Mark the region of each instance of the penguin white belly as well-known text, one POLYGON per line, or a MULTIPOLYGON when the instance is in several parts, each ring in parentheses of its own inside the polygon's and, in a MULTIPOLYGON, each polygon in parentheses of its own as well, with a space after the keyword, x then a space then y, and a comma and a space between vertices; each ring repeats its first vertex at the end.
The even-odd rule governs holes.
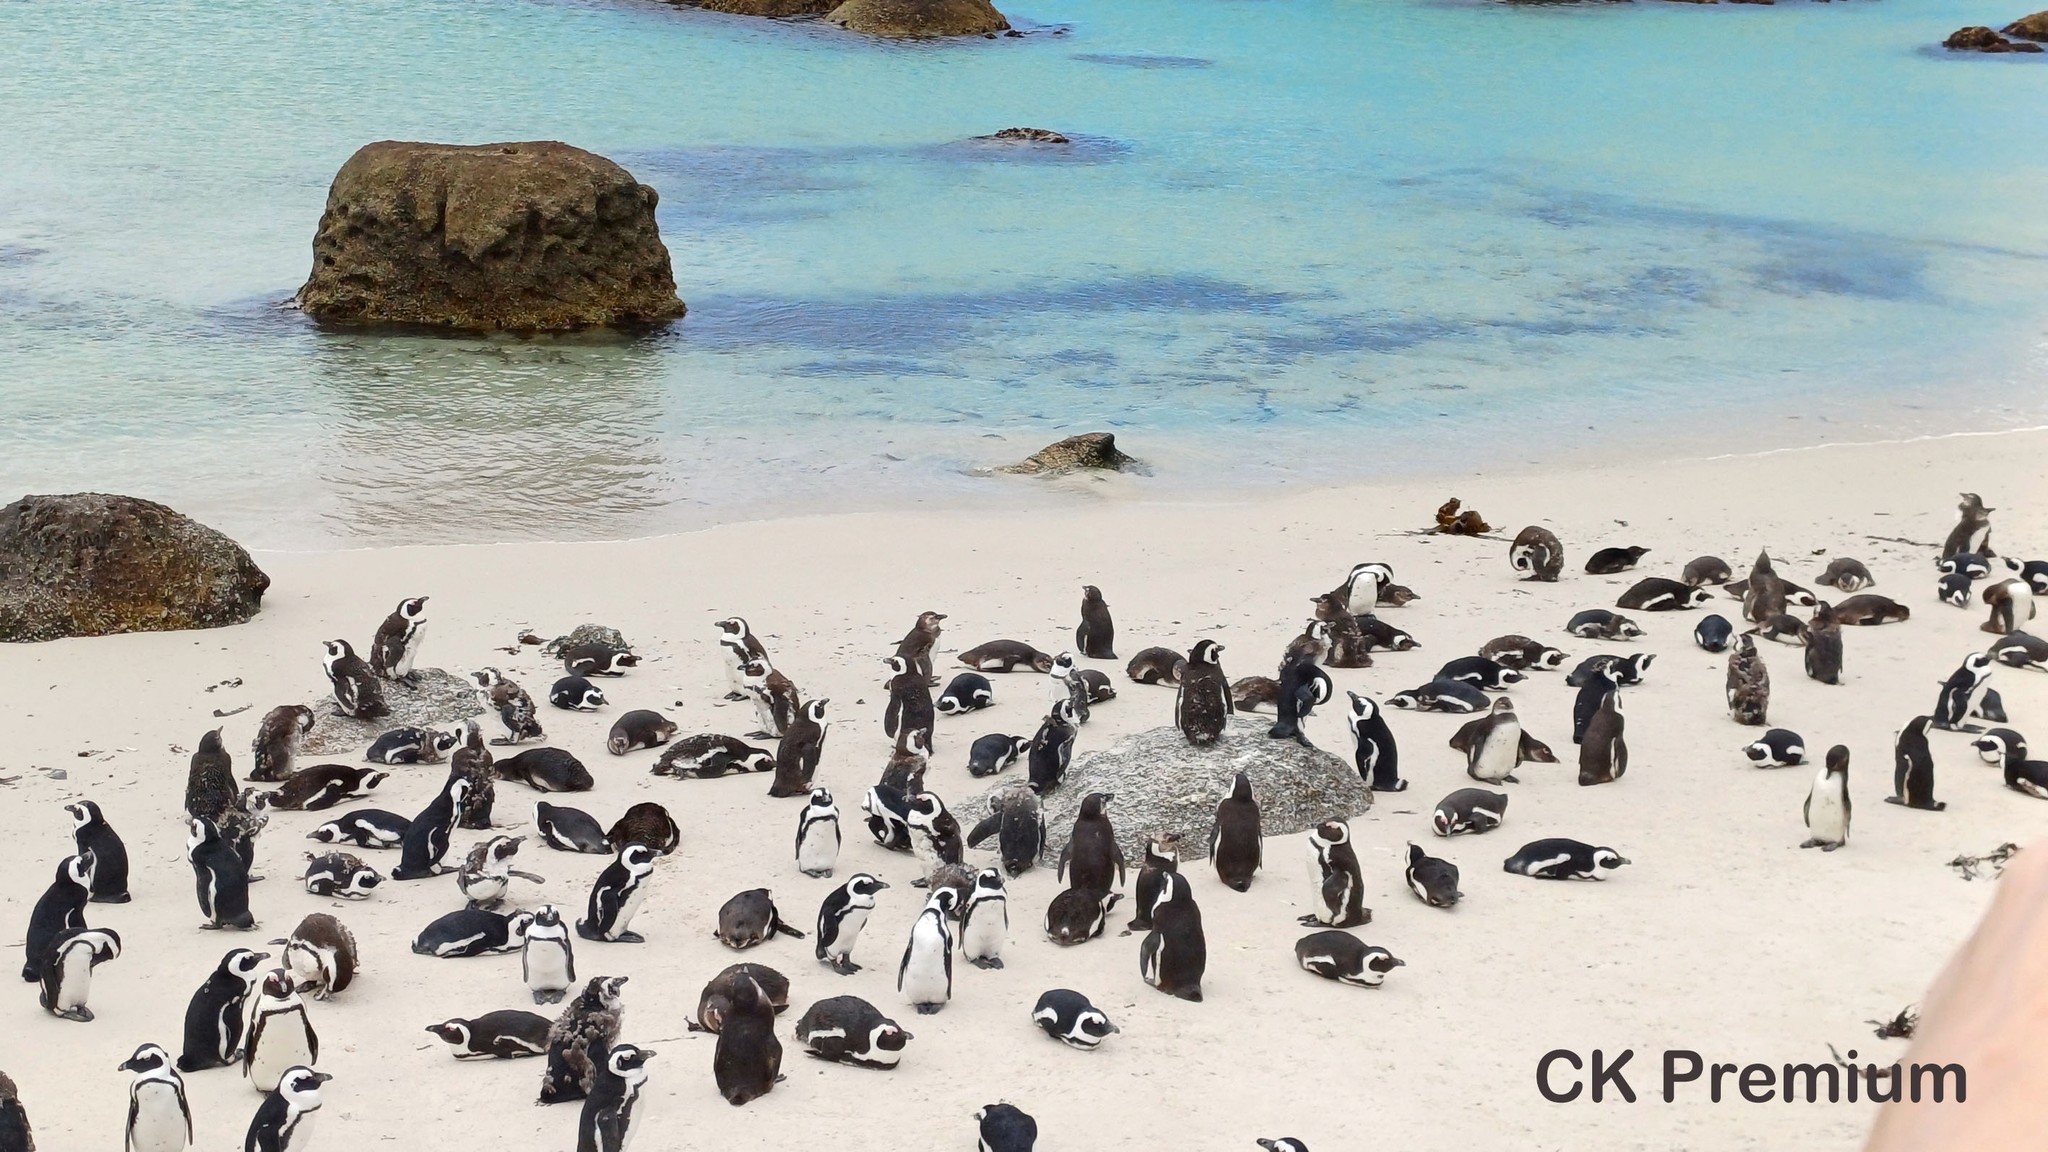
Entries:
POLYGON ((134 1119, 129 1131, 128 1152, 184 1152, 188 1148, 186 1121, 174 1087, 166 1082, 144 1082, 135 1086, 133 1098, 134 1119))
POLYGON ((1521 734, 1519 724, 1503 722, 1494 726, 1478 748, 1471 767, 1471 775, 1491 783, 1498 783, 1513 772, 1517 764, 1521 734))
POLYGON ((331 960, 323 964, 322 950, 306 944, 296 943, 287 948, 285 959, 296 986, 301 992, 313 988, 325 988, 329 982, 331 969, 331 960))
POLYGON ((402 678, 410 675, 417 655, 422 645, 426 623, 421 622, 414 625, 412 633, 403 643, 393 669, 396 676, 402 678))
POLYGON ((311 1146, 312 1131, 316 1114, 312 1112, 297 1113, 289 1128, 280 1135, 279 1152, 306 1152, 311 1146))
POLYGON ((620 1133, 619 1142, 616 1149, 607 1149, 606 1152, 628 1152, 640 1122, 642 1110, 638 1101, 636 1092, 625 1101, 622 1106, 627 1109, 627 1120, 624 1130, 620 1133))
POLYGON ((509 876, 488 874, 488 873, 470 879, 464 890, 468 899, 481 905, 498 904, 509 889, 509 876))
POLYGON ((539 991, 557 991, 567 989, 572 982, 569 973, 569 952, 560 942, 533 940, 526 946, 525 955, 526 981, 529 989, 539 991))
POLYGON ((1007 937, 1005 908, 1000 901, 985 901, 972 908, 969 920, 961 935, 961 952, 968 959, 999 959, 1007 937))
POLYGON ((1840 788, 1825 781, 1816 785, 1811 797, 1808 812, 1809 828, 1814 838, 1837 842, 1845 840, 1848 833, 1848 819, 1840 788))
POLYGON ((848 909, 838 922, 836 933, 832 941, 824 947, 828 958, 842 958, 849 955, 868 917, 870 909, 855 907, 848 909))
POLYGON ((821 820, 808 826, 797 855, 797 863, 800 870, 806 873, 829 873, 835 868, 839 849, 839 838, 835 833, 837 828, 821 820))
POLYGON ((267 1022, 250 1064, 249 1077, 256 1090, 267 1093, 275 1090, 279 1079, 284 1072, 295 1065, 313 1066, 313 1059, 303 1017, 295 1012, 274 1016, 267 1022))
POLYGON ((765 695, 750 692, 756 711, 760 729, 776 736, 783 735, 783 730, 777 720, 773 707, 765 695))
POLYGON ((913 853, 920 865, 923 878, 929 883, 937 868, 943 863, 938 853, 936 845, 932 838, 921 829, 912 828, 912 845, 913 853))
POLYGON ((610 938, 615 939, 620 935, 629 931, 631 923, 644 900, 647 888, 645 882, 634 886, 623 902, 607 934, 610 938))
POLYGON ((950 985, 945 962, 950 943, 943 934, 931 926, 930 918, 922 916, 913 934, 912 948, 901 977, 901 990, 907 1002, 914 1004, 938 1004, 950 1000, 950 985))
POLYGON ((56 1010, 63 1011, 79 1008, 88 1004, 94 948, 87 946, 76 946, 65 949, 62 961, 62 974, 56 997, 56 1010))

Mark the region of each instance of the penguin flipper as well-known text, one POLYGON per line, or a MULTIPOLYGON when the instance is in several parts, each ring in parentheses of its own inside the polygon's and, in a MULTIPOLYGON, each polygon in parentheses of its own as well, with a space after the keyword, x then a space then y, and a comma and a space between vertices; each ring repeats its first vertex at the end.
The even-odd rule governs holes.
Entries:
POLYGON ((999 829, 1001 821, 1001 814, 993 814, 976 824, 967 836, 966 842, 969 847, 977 847, 990 836, 996 833, 999 829))

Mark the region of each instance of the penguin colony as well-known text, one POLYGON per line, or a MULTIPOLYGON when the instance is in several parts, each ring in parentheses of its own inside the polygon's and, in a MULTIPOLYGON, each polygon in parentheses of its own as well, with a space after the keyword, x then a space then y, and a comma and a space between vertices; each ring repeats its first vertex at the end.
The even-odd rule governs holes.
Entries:
MULTIPOLYGON (((1179 1000, 1201 1003, 1208 948, 1199 904, 1172 834, 1151 834, 1141 859, 1126 861, 1112 829, 1116 797, 1091 793, 1058 860, 1048 860, 1042 797, 1062 787, 1092 708, 1119 697, 1106 675, 1018 640, 996 639, 961 650, 939 696, 944 613, 925 611, 889 656, 868 714, 805 696, 742 617, 714 625, 731 703, 749 704, 757 725, 742 735, 694 731, 647 707, 621 712, 600 742, 613 758, 649 754, 649 774, 684 781, 767 775, 769 795, 792 797, 790 874, 726 900, 711 934, 732 951, 762 949, 816 990, 888 962, 895 944, 863 934, 878 903, 901 896, 918 909, 890 982, 903 1009, 937 1016, 955 996, 991 995, 1010 949, 1079 946, 1106 936, 1115 907, 1128 897, 1135 979, 1179 1000), (834 724, 877 722, 896 747, 872 787, 820 784, 834 724), (1015 931, 1006 881, 1041 866, 1069 886, 1045 907, 1043 945, 1015 931), (1042 698, 1045 712, 1029 737, 959 727, 999 698, 1042 698), (1004 776, 968 833, 927 780, 950 779, 1004 776), (833 884, 817 908, 777 906, 797 875, 833 884), (780 937, 807 938, 818 967, 803 966, 780 937)), ((536 1012, 497 1006, 423 1026, 459 1060, 537 1058, 540 1103, 578 1102, 578 1152, 624 1152, 644 1118, 653 1049, 623 1039, 627 977, 607 973, 618 948, 660 949, 632 925, 683 836, 660 803, 639 803, 610 825, 572 806, 534 802, 529 835, 494 834, 521 824, 524 804, 494 808, 497 782, 548 794, 590 790, 594 776, 572 753, 551 746, 536 698, 497 667, 477 667, 478 718, 446 729, 393 728, 365 747, 361 765, 300 763, 320 711, 286 704, 262 716, 252 741, 244 787, 221 728, 203 734, 191 759, 183 813, 115 812, 121 822, 173 815, 182 821, 201 930, 255 931, 266 900, 251 901, 258 837, 283 829, 339 851, 303 853, 302 887, 333 902, 394 899, 394 889, 441 892, 411 948, 423 960, 514 955, 536 1012), (521 904, 513 881, 547 882, 512 865, 523 847, 606 857, 580 908, 521 904), (399 771, 424 806, 370 807, 394 776, 399 771)), ((1421 723, 1389 724, 1388 709, 1472 716, 1444 741, 1479 787, 1456 787, 1415 823, 1449 846, 1507 823, 1511 786, 1559 759, 1525 724, 1563 735, 1562 714, 1526 715, 1508 693, 1572 661, 1565 648, 1506 633, 1402 692, 1337 695, 1324 667, 1362 668, 1422 646, 1378 612, 1419 598, 1384 563, 1366 562, 1324 594, 1270 676, 1230 681, 1218 639, 1137 649, 1125 673, 1198 749, 1228 744, 1232 716, 1272 705, 1271 740, 1344 744, 1369 789, 1399 793, 1438 735, 1421 723)), ((261 1097, 247 1120, 246 1148, 304 1152, 332 1077, 319 1069, 322 1002, 348 998, 360 977, 432 980, 400 956, 364 956, 340 916, 315 911, 264 950, 230 946, 210 973, 187 973, 191 994, 177 1051, 145 1040, 119 1068, 131 1075, 128 1147, 182 1151, 229 1121, 192 1115, 183 1076, 241 1074, 261 1097)), ((1930 709, 1899 724, 1888 804, 1938 813, 1934 750, 1943 733, 1963 733, 2014 794, 2048 800, 2048 773, 1987 683, 1996 670, 2048 668, 2048 645, 2028 632, 2048 568, 1995 554, 1983 501, 1970 493, 1928 579, 1939 603, 1988 609, 1989 646, 1930 676, 1930 709)), ((1801 646, 1804 675, 1829 686, 1854 676, 1856 643, 1843 630, 1910 620, 1908 606, 1862 590, 1877 582, 1860 561, 1836 556, 1813 581, 1852 594, 1832 603, 1787 580, 1763 551, 1745 575, 1711 555, 1626 585, 1612 606, 1643 617, 1727 605, 1691 629, 1697 648, 1727 658, 1726 708, 1735 731, 1771 723, 1769 642, 1801 646)), ((170 870, 172 861, 133 861, 101 803, 86 798, 63 806, 74 838, 25 925, 23 975, 51 1019, 90 1024, 94 970, 124 957, 123 938, 89 906, 130 902, 131 868, 170 870)), ((1302 837, 1312 868, 1295 965, 1334 983, 1377 989, 1406 962, 1352 931, 1372 923, 1365 870, 1342 812, 1302 837)), ((777 1016, 788 1008, 792 979, 765 963, 735 963, 707 983, 691 1030, 717 1034, 711 1081, 733 1106, 759 1099, 785 1081, 777 1016)), ((1627 696, 1651 680, 1652 652, 1614 651, 1588 655, 1559 679, 1576 690, 1569 721, 1582 787, 1626 782, 1627 696)), ((365 660, 341 638, 318 646, 334 712, 365 719, 388 715, 387 697, 417 679, 428 598, 406 598, 376 629, 365 660)), ((1728 751, 1760 769, 1820 764, 1802 809, 1806 846, 1833 852, 1851 843, 1850 749, 1774 727, 1728 751)), ((884 1071, 915 1057, 914 1036, 866 998, 834 994, 814 1001, 789 1036, 816 1060, 884 1071)), ((1258 795, 1246 773, 1219 770, 1207 853, 1221 892, 1268 891, 1258 795)), ((541 698, 562 713, 602 712, 633 692, 642 657, 619 645, 576 644, 541 698)), ((1585 837, 1542 836, 1503 856, 1503 872, 1544 880, 1607 880, 1632 861, 1588 828, 1585 837)), ((1092 1051, 1122 1030, 1085 992, 1058 987, 1025 996, 1019 1020, 1072 1050, 1092 1051)), ((1557 622, 1518 621, 1569 646, 1679 635, 1599 605, 1557 622)), ((1458 864, 1408 841, 1402 882, 1424 906, 1467 917, 1458 864)), ((1502 577, 1567 584, 1565 544, 1534 526, 1514 538, 1502 577)), ((993 1103, 973 1114, 982 1149, 1032 1149, 1038 1124, 1015 1104, 993 1103)), ((1108 602, 1092 584, 1084 588, 1075 642, 1083 659, 1117 660, 1108 602)), ((1650 550, 1617 545, 1586 561, 1592 576, 1634 572, 1650 550)), ((0 1102, 25 1138, 31 1111, 0 1074, 0 1102)), ((148 965, 147 944, 133 942, 124 968, 148 965)), ((1266 1149, 1306 1150, 1288 1136, 1255 1140, 1266 1149)))

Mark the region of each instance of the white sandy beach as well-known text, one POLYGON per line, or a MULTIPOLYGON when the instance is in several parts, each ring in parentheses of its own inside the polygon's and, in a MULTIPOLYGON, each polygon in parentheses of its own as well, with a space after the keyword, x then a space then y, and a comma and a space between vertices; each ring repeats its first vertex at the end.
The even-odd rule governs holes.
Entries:
MULTIPOLYGON (((455 1062, 424 1024, 530 1004, 514 956, 449 961, 412 955, 412 935, 461 901, 452 878, 384 886, 362 904, 312 898, 292 880, 318 814, 278 813, 258 845, 257 934, 200 932, 180 808, 189 748, 220 723, 241 774, 262 711, 324 692, 318 641, 341 634, 361 647, 401 596, 433 597, 423 664, 459 672, 496 664, 539 696, 560 670, 535 649, 501 652, 524 627, 550 637, 586 621, 619 627, 646 659, 596 715, 542 709, 549 739, 591 767, 597 790, 564 800, 609 821, 640 798, 664 802, 684 829, 636 924, 646 945, 576 943, 579 975, 627 974, 625 1039, 658 1049, 639 1149, 972 1148, 976 1108, 1006 1098, 1038 1117, 1044 1150, 1250 1149, 1254 1137, 1298 1136, 1315 1149, 1854 1149, 1872 1122, 1868 1104, 1708 1103, 1703 1081, 1660 1100, 1656 1062, 1668 1047, 1735 1064, 1826 1062, 1829 1043, 1887 1064, 1906 1050, 1863 1023, 1915 1002, 1991 897, 1992 882, 1959 880, 1948 859, 2048 836, 2048 805, 2007 790, 1958 735, 1934 733, 1940 814, 1889 806, 1892 733, 1933 704, 1937 681, 1986 642, 1983 613, 1936 603, 1932 559, 1961 489, 1985 494, 2001 553, 2048 557, 2047 432, 2031 432, 1701 461, 1314 491, 1239 504, 1152 503, 1122 480, 1045 511, 895 513, 757 522, 631 542, 257 555, 274 582, 260 617, 241 628, 0 646, 0 694, 11 706, 0 763, 10 834, 0 841, 0 916, 10 948, 71 839, 63 802, 97 799, 131 851, 133 904, 89 906, 88 920, 120 931, 127 950, 95 977, 90 1025, 46 1016, 25 983, 0 1000, 0 1067, 16 1080, 44 1152, 117 1147, 127 1102, 122 1060, 144 1040, 176 1048, 186 1001, 226 949, 284 935, 309 911, 335 912, 359 939, 365 970, 349 991, 310 1008, 332 1074, 316 1148, 570 1149, 578 1106, 534 1107, 540 1061, 455 1062), (1406 960, 1379 991, 1348 988, 1300 972, 1292 954, 1310 894, 1302 836, 1269 839, 1266 873, 1243 895, 1189 864, 1210 942, 1205 1003, 1182 1003, 1142 984, 1134 935, 1058 949, 1038 929, 1057 884, 1049 867, 1013 881, 1007 969, 956 968, 953 1004, 920 1018, 894 992, 895 967, 920 902, 914 862, 868 841, 856 804, 887 758, 880 662, 922 609, 948 612, 941 657, 1000 636, 1069 648, 1083 582, 1101 586, 1116 618, 1119 654, 1220 638, 1232 677, 1268 672, 1320 593, 1360 560, 1386 560, 1422 600, 1384 613, 1424 645, 1333 676, 1339 686, 1384 698, 1500 633, 1524 632, 1580 656, 1618 648, 1566 636, 1565 619, 1708 551, 1742 568, 1767 545, 1787 578, 1809 585, 1830 555, 1859 557, 1914 617, 1903 625, 1845 629, 1846 684, 1828 688, 1801 675, 1799 649, 1768 644, 1773 723, 1853 750, 1854 835, 1843 852, 1802 851, 1800 808, 1814 769, 1754 770, 1736 751, 1759 733, 1732 723, 1721 701, 1725 660, 1691 644, 1698 613, 1636 614, 1659 661, 1628 699, 1629 774, 1614 786, 1579 788, 1575 764, 1525 765, 1501 830, 1443 841, 1428 835, 1428 811, 1466 780, 1447 716, 1392 713, 1410 788, 1353 822, 1375 918, 1356 934, 1406 960), (655 752, 607 756, 604 735, 620 711, 655 707, 691 731, 750 731, 752 709, 728 703, 711 621, 745 615, 807 696, 829 696, 836 716, 818 779, 838 795, 847 839, 838 876, 868 869, 891 881, 844 978, 815 963, 809 941, 777 940, 739 957, 711 937, 715 909, 736 891, 765 884, 806 932, 833 881, 803 878, 790 857, 799 800, 768 800, 764 776, 681 782, 648 776, 655 752), (714 1037, 684 1033, 704 981, 739 959, 769 964, 792 978, 782 1086, 744 1109, 725 1104, 710 1077, 714 1037), (809 1003, 836 994, 860 994, 916 1034, 899 1070, 883 1074, 807 1060, 789 1031, 809 1003), (1571 553, 1560 584, 1518 583, 1504 542, 1414 535, 1453 494, 1509 535, 1526 523, 1550 526, 1571 553), (1631 1050, 1636 1103, 1548 1104, 1536 1093, 1536 1061, 1554 1048, 1631 1050), (1634 862, 1606 884, 1543 883, 1501 872, 1502 858, 1545 835, 1611 845, 1634 862), (1033 1000, 1053 986, 1085 991, 1123 1030, 1094 1054, 1058 1046, 1028 1022, 1033 1000), (1452 912, 1424 907, 1403 886, 1400 860, 1409 839, 1460 865, 1466 900, 1452 912), (1579 568, 1595 547, 1651 546, 1637 573, 1591 578, 1579 568)), ((995 677, 998 705, 963 719, 941 717, 930 787, 951 802, 982 791, 962 767, 975 735, 1033 730, 1044 698, 1037 676, 995 677)), ((233 1069, 187 1076, 199 1149, 237 1149, 259 1097, 233 1069)), ((1129 684, 1121 660, 1107 669, 1121 690, 1081 732, 1077 754, 1171 719, 1172 690, 1129 684)), ((604 858, 553 853, 531 839, 517 862, 549 883, 514 886, 519 903, 580 909, 604 858)), ((1512 692, 1527 728, 1570 760, 1570 690, 1551 672, 1512 692)), ((2048 744, 2048 677, 2001 668, 1993 679, 2017 728, 2048 744)), ((403 768, 367 803, 410 815, 438 788, 443 767, 403 768)), ((497 819, 525 831, 532 793, 500 783, 497 819)), ((1340 712, 1310 721, 1312 739, 1349 759, 1340 712)))

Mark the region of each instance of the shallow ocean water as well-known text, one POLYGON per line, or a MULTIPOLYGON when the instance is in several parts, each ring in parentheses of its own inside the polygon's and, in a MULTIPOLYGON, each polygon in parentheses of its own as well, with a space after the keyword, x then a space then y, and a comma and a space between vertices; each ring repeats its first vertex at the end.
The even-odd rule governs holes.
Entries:
POLYGON ((0 392, 0 494, 94 488, 154 496, 263 547, 630 536, 773 512, 1030 499, 1029 486, 968 475, 1072 432, 1106 427, 1155 466, 1144 486, 1160 495, 1573 461, 1598 454, 1699 454, 2037 424, 2048 414, 2048 159, 2032 126, 2048 108, 2048 63, 2037 57, 1955 57, 1930 46, 1973 16, 1932 0, 1709 6, 1646 3, 1535 7, 1391 0, 1012 0, 1022 38, 930 45, 877 45, 815 23, 768 23, 633 0, 362 0, 344 5, 101 1, 90 5, 0 2, 0 392), (321 333, 281 306, 303 278, 329 177, 358 145, 380 139, 565 139, 613 157, 654 187, 688 318, 659 337, 523 340, 321 333), (1057 128, 1078 141, 1058 155, 970 141, 1013 124, 1057 128))

